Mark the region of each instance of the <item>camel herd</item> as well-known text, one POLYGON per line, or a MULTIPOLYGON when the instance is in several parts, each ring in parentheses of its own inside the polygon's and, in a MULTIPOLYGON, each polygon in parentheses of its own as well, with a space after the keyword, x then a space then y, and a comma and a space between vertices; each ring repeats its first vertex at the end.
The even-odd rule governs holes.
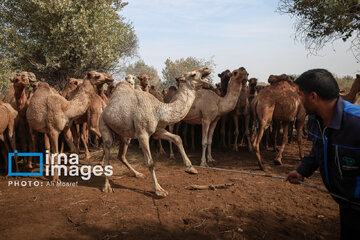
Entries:
MULTIPOLYGON (((53 153, 64 152, 64 140, 70 152, 79 153, 81 144, 84 148, 86 161, 91 158, 88 146, 90 135, 94 136, 95 144, 101 139, 103 150, 102 164, 109 165, 110 150, 116 138, 119 143, 118 159, 137 177, 144 176, 132 167, 126 159, 126 153, 131 139, 137 139, 152 177, 156 195, 163 197, 168 194, 157 181, 149 142, 150 138, 158 139, 160 154, 166 153, 160 140, 169 141, 170 158, 174 157, 172 143, 177 146, 186 167, 186 172, 194 174, 198 173, 185 153, 183 142, 187 144, 187 126, 192 126, 192 148, 194 148, 194 125, 202 125, 202 148, 201 165, 205 166, 214 160, 211 152, 215 128, 220 119, 219 144, 225 147, 232 145, 234 150, 238 151, 240 132, 242 143, 245 138, 248 150, 255 153, 260 169, 265 170, 260 153, 260 145, 264 136, 271 134, 274 148, 277 146, 277 135, 282 131, 282 142, 274 162, 282 165, 282 155, 291 129, 295 126, 299 148, 299 157, 303 156, 301 140, 306 117, 306 112, 301 103, 297 88, 292 77, 285 75, 270 75, 268 87, 257 86, 257 78, 248 78, 248 73, 245 68, 241 67, 232 71, 226 70, 219 74, 220 83, 213 87, 207 78, 211 72, 208 68, 202 68, 177 77, 177 87, 172 86, 166 91, 161 92, 150 85, 150 77, 145 74, 139 76, 127 75, 124 80, 116 84, 110 74, 93 71, 87 72, 83 79, 69 78, 63 90, 59 92, 44 82, 38 82, 32 72, 22 72, 10 79, 12 84, 0 104, 0 140, 3 144, 2 150, 6 165, 7 153, 16 149, 20 152, 32 152, 48 150, 53 153), (184 133, 182 139, 178 134, 179 124, 183 124, 184 133), (229 132, 230 121, 234 127, 233 132, 229 132), (136 77, 141 85, 135 85, 136 77), (107 83, 107 90, 103 87, 107 83)), ((342 96, 346 100, 355 102, 360 93, 360 75, 356 74, 356 79, 349 93, 342 96)), ((33 162, 31 158, 23 161, 23 168, 33 169, 33 162)), ((112 191, 107 175, 103 191, 107 192, 112 191)), ((18 160, 16 157, 14 165, 19 172, 18 160)), ((52 180, 60 181, 56 174, 52 180)))

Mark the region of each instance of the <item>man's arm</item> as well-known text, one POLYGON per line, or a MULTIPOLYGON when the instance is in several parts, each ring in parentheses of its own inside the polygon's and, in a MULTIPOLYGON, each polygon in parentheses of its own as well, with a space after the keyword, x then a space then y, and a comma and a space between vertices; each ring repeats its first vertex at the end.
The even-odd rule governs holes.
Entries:
POLYGON ((315 149, 313 144, 313 146, 311 152, 306 156, 302 159, 302 162, 299 167, 295 170, 289 173, 286 180, 287 181, 294 184, 299 184, 299 181, 303 181, 304 177, 308 177, 312 175, 317 168, 319 167, 315 159, 315 149))

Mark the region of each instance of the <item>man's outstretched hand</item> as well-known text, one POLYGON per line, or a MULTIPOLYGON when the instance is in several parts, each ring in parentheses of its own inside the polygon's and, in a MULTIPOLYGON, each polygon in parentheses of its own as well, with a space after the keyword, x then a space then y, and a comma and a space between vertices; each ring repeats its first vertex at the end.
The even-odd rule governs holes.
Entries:
POLYGON ((293 171, 291 171, 288 175, 285 181, 288 181, 293 184, 299 184, 299 181, 303 181, 304 179, 304 177, 295 170, 293 171))

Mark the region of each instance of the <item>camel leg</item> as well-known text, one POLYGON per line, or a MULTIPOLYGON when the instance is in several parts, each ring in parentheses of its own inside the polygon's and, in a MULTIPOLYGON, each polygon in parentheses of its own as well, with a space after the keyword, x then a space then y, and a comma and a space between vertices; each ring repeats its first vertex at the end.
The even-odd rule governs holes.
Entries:
POLYGON ((67 143, 70 149, 71 154, 72 153, 76 153, 78 154, 77 150, 74 144, 73 139, 70 128, 69 127, 65 127, 65 129, 63 131, 65 140, 67 143))
POLYGON ((160 139, 158 140, 159 146, 159 155, 166 155, 166 153, 162 145, 162 143, 160 139))
POLYGON ((88 131, 87 124, 86 122, 82 124, 81 131, 81 139, 83 143, 85 150, 85 159, 89 162, 91 154, 90 156, 90 153, 88 147, 88 131))
POLYGON ((237 152, 238 150, 238 142, 239 128, 238 121, 239 123, 239 117, 236 115, 234 115, 233 118, 233 120, 235 128, 234 134, 235 136, 233 148, 233 150, 237 152))
POLYGON ((135 177, 139 178, 143 178, 144 176, 143 174, 135 170, 128 162, 126 158, 126 156, 127 150, 131 140, 131 138, 129 138, 119 137, 119 146, 118 159, 133 173, 135 177))
MULTIPOLYGON (((30 128, 29 127, 30 138, 31 136, 30 152, 36 152, 36 133, 30 128)), ((30 170, 31 169, 33 168, 32 163, 32 158, 34 157, 29 157, 29 160, 27 162, 27 166, 30 170)))
POLYGON ((210 123, 210 121, 206 120, 202 120, 202 153, 201 162, 200 166, 207 166, 206 159, 206 153, 207 145, 208 135, 210 123))
POLYGON ((160 138, 176 144, 179 149, 181 155, 186 168, 185 172, 193 174, 197 174, 197 170, 193 167, 191 162, 185 152, 181 138, 177 135, 173 134, 169 132, 164 129, 161 130, 157 131, 153 136, 157 137, 155 138, 160 138))
POLYGON ((208 162, 215 162, 215 159, 213 159, 211 149, 212 151, 212 143, 214 131, 216 127, 217 123, 220 118, 218 118, 214 120, 211 124, 209 128, 208 138, 207 142, 208 146, 207 148, 208 154, 207 156, 208 162))
POLYGON ((151 155, 149 143, 149 137, 147 133, 145 132, 144 132, 140 134, 139 133, 138 140, 143 152, 145 160, 147 164, 153 180, 155 192, 156 195, 160 197, 164 197, 168 195, 168 194, 160 185, 157 180, 155 171, 154 166, 154 162, 151 155))
MULTIPOLYGON (((59 153, 58 152, 58 142, 59 134, 56 130, 52 129, 49 132, 49 137, 52 149, 52 153, 55 154, 59 153)), ((56 169, 54 171, 54 175, 52 181, 56 183, 61 182, 60 177, 59 179, 58 171, 61 171, 56 169)), ((55 161, 55 167, 58 163, 58 161, 56 158, 55 161)))
MULTIPOLYGON (((112 133, 110 129, 103 120, 101 116, 99 122, 99 128, 101 132, 102 136, 103 147, 104 155, 103 154, 104 167, 109 166, 110 150, 113 143, 113 138, 112 133)), ((105 176, 105 183, 103 188, 102 191, 106 193, 111 192, 113 192, 113 189, 111 187, 108 176, 105 176)))
POLYGON ((73 142, 75 146, 76 151, 77 155, 80 151, 79 138, 79 136, 77 130, 77 124, 73 123, 71 127, 70 128, 71 134, 73 138, 73 142))
MULTIPOLYGON (((14 128, 15 130, 14 122, 10 122, 8 126, 8 136, 13 153, 16 149, 16 138, 14 128)), ((16 172, 19 172, 18 161, 18 157, 16 153, 14 159, 15 162, 16 172)), ((7 158, 8 157, 4 158, 7 165, 7 158)))
POLYGON ((225 132, 226 134, 226 122, 227 118, 226 116, 228 115, 225 115, 221 117, 221 125, 220 132, 221 138, 221 142, 223 149, 226 149, 227 146, 226 145, 225 136, 226 138, 225 132))
POLYGON ((277 147, 278 143, 277 145, 278 133, 280 128, 280 124, 279 122, 275 122, 274 120, 273 125, 273 129, 272 134, 273 138, 274 152, 278 150, 277 147))
POLYGON ((245 117, 245 135, 247 139, 248 145, 248 151, 251 152, 252 150, 252 146, 250 138, 250 129, 249 131, 250 127, 249 125, 250 123, 250 114, 247 114, 245 117))
POLYGON ((281 165, 282 163, 282 154, 284 150, 288 140, 288 132, 289 122, 283 122, 283 137, 282 144, 280 148, 279 152, 274 162, 276 163, 274 164, 278 164, 281 165))
POLYGON ((194 151, 195 151, 195 125, 191 125, 191 150, 194 151))
MULTIPOLYGON (((170 159, 175 159, 173 150, 172 145, 172 141, 169 141, 170 156, 170 159)), ((170 125, 169 126, 169 132, 172 133, 173 133, 174 129, 174 124, 170 125)))
MULTIPOLYGON (((3 133, 1 133, 0 136, 0 141, 2 141, 4 145, 5 149, 5 153, 3 153, 3 155, 5 163, 5 172, 8 168, 8 157, 7 155, 10 151, 9 147, 7 143, 3 133)), ((8 174, 5 175, 8 176, 8 174)))
POLYGON ((257 159, 259 167, 262 170, 264 170, 264 166, 263 166, 259 148, 260 142, 263 136, 266 123, 260 123, 259 130, 258 134, 254 142, 254 146, 253 146, 257 159))

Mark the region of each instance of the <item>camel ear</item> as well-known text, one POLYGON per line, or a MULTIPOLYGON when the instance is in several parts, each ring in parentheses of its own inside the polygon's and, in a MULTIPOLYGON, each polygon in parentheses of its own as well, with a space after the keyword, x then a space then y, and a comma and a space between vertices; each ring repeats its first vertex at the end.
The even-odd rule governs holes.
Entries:
POLYGON ((219 75, 217 76, 221 78, 221 74, 217 74, 219 75))
POLYGON ((14 79, 16 78, 9 78, 10 80, 10 82, 14 83, 14 79))
POLYGON ((91 73, 89 71, 86 75, 86 76, 89 80, 91 77, 91 73))
POLYGON ((36 82, 36 77, 34 73, 30 72, 28 72, 28 77, 30 82, 36 82))
POLYGON ((140 80, 142 80, 142 76, 138 76, 136 77, 140 80))
POLYGON ((360 74, 356 74, 356 78, 360 78, 360 74))

